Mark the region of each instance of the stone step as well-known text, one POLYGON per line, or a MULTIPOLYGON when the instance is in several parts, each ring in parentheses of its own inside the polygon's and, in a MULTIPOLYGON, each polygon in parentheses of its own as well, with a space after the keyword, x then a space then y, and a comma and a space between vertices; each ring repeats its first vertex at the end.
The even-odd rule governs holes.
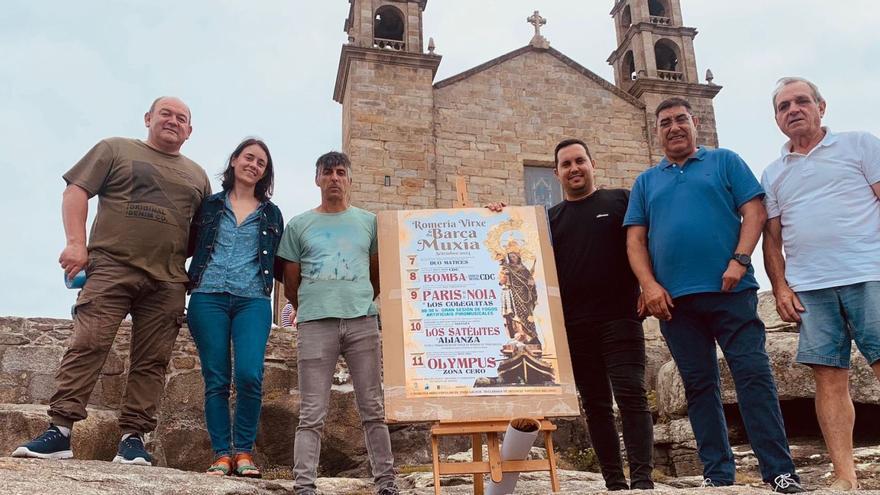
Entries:
MULTIPOLYGON (((798 346, 798 334, 782 332, 780 333, 768 333, 766 337, 766 351, 769 357, 780 400, 811 399, 815 396, 815 385, 810 367, 794 362, 798 346)), ((687 403, 683 383, 673 360, 660 367, 657 385, 657 401, 661 414, 671 417, 681 417, 687 415, 687 403)), ((852 343, 852 362, 850 374, 850 388, 853 401, 860 404, 880 405, 880 386, 870 366, 852 343)), ((724 404, 737 404, 735 388, 729 369, 720 348, 716 348, 721 379, 722 400, 724 404)))
MULTIPOLYGON (((73 460, 53 461, 0 457, 0 484, 5 495, 72 495, 182 495, 231 495, 235 494, 252 495, 281 495, 294 494, 293 481, 249 480, 229 476, 219 477, 167 468, 124 465, 106 462, 73 460)), ((333 493, 368 493, 367 483, 360 480, 350 480, 351 489, 333 493)))
MULTIPOLYGON (((114 457, 121 434, 118 428, 116 412, 100 409, 88 408, 88 418, 77 423, 72 440, 72 449, 76 459, 87 459, 110 460, 114 457)), ((0 404, 0 455, 10 455, 15 448, 41 434, 48 426, 47 406, 27 404, 0 404)))

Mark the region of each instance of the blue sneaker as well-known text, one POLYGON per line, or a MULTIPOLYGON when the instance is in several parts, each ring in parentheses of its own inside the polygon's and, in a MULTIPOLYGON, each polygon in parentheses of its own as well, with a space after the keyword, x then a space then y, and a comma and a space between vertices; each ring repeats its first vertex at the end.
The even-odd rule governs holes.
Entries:
POLYGON ((117 463, 150 466, 152 465, 152 456, 146 451, 143 439, 140 434, 132 434, 120 442, 117 453, 112 462, 117 463))
POLYGON ((25 457, 45 459, 68 459, 74 457, 70 445, 70 437, 61 433, 57 426, 50 424, 49 428, 42 434, 26 444, 17 448, 12 454, 13 457, 25 457))

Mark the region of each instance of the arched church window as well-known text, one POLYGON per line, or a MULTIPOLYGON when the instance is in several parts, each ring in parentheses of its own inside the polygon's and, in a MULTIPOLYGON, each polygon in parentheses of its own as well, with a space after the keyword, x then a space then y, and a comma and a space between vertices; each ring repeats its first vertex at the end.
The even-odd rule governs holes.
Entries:
POLYGON ((661 39, 655 45, 655 57, 658 75, 661 79, 676 80, 683 80, 683 75, 680 70, 679 57, 679 50, 677 45, 671 41, 666 39, 661 39))
POLYGON ((398 50, 403 50, 405 47, 404 40, 405 26, 403 14, 395 7, 388 4, 377 9, 374 21, 374 47, 398 50))
POLYGON ((650 21, 654 24, 663 25, 667 25, 671 24, 671 12, 666 1, 667 0, 648 0, 650 21))
POLYGON ((649 0, 649 13, 651 16, 668 17, 667 9, 665 3, 663 0, 649 0))
POLYGON ((627 51, 623 59, 621 68, 625 80, 635 80, 637 77, 634 60, 633 52, 631 51, 627 51))
POLYGON ((626 5, 623 10, 620 17, 620 24, 622 29, 625 30, 629 28, 632 24, 632 19, 631 10, 629 5, 626 5))
POLYGON ((554 173, 554 169, 548 166, 538 165, 524 165, 525 199, 527 205, 543 205, 546 209, 562 201, 562 192, 559 183, 556 179, 554 173))

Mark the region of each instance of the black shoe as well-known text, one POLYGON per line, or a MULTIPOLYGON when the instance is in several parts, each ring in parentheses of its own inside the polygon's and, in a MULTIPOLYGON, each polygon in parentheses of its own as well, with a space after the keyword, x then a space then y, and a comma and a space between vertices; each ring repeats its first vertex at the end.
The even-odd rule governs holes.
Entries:
POLYGON ((794 477, 789 473, 784 473, 775 477, 772 484, 771 484, 773 492, 784 493, 801 493, 805 491, 794 477))
POLYGON ((63 435, 57 426, 51 424, 45 432, 26 444, 17 448, 12 454, 13 457, 25 457, 45 459, 68 459, 74 457, 70 445, 70 437, 63 435))
POLYGON ((625 478, 622 471, 618 471, 620 472, 610 473, 606 478, 603 472, 603 477, 605 482, 606 490, 608 491, 612 491, 629 490, 629 487, 625 478))
POLYGON ((150 466, 152 465, 152 457, 145 449, 143 438, 138 434, 132 434, 120 442, 117 453, 112 462, 117 463, 150 466))
POLYGON ((635 481, 631 483, 630 490, 652 490, 655 488, 654 483, 650 480, 638 480, 640 481, 635 481))

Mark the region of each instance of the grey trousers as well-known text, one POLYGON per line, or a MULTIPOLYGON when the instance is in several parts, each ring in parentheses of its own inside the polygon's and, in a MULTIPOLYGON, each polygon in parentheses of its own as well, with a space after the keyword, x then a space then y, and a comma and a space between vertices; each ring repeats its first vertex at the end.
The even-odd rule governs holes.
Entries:
POLYGON ((296 431, 294 449, 294 466, 295 492, 300 493, 314 490, 321 447, 321 436, 328 407, 333 376, 338 358, 341 354, 348 363, 365 437, 365 441, 376 487, 380 489, 394 484, 393 458, 388 427, 385 422, 381 376, 381 361, 379 331, 375 315, 349 319, 332 318, 299 323, 297 332, 298 380, 301 400, 299 424, 296 431))

